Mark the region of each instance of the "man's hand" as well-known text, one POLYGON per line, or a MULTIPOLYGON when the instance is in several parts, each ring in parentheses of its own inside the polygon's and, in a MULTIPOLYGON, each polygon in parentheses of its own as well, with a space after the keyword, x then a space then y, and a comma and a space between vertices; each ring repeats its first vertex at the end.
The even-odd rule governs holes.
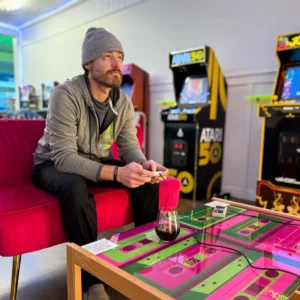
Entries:
POLYGON ((126 186, 130 188, 134 188, 139 187, 139 186, 151 181, 152 176, 152 172, 149 171, 144 169, 143 168, 140 164, 133 162, 123 167, 119 167, 117 175, 117 181, 126 186))
POLYGON ((149 161, 145 161, 142 163, 142 167, 146 170, 155 172, 156 171, 161 171, 162 173, 162 177, 160 176, 156 177, 152 177, 150 183, 158 183, 163 180, 164 180, 168 172, 168 169, 152 160, 147 160, 149 161))

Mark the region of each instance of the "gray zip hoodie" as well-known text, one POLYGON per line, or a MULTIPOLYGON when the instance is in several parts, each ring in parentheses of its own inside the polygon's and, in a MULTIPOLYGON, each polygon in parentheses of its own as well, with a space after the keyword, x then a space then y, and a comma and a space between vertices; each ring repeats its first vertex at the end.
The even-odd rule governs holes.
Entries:
POLYGON ((77 174, 95 182, 100 181, 100 174, 102 166, 101 160, 111 159, 112 155, 110 149, 112 144, 116 140, 119 150, 119 155, 125 163, 136 162, 138 163, 146 159, 140 148, 136 135, 135 120, 135 112, 131 101, 121 89, 118 89, 119 98, 115 100, 108 98, 110 114, 114 116, 107 128, 102 132, 100 132, 99 123, 89 91, 83 75, 79 75, 56 87, 52 93, 50 99, 45 128, 43 137, 39 140, 37 149, 33 155, 35 165, 41 164, 51 160, 54 162, 56 168, 62 172, 77 174))

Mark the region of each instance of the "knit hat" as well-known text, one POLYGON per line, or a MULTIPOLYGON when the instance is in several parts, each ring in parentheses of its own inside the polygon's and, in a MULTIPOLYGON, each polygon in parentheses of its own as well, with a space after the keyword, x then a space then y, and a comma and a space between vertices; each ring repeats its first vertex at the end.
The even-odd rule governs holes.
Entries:
POLYGON ((103 28, 97 28, 93 27, 88 29, 85 36, 82 47, 82 66, 92 61, 106 52, 113 51, 118 51, 124 54, 122 46, 120 42, 114 35, 107 31, 103 28))

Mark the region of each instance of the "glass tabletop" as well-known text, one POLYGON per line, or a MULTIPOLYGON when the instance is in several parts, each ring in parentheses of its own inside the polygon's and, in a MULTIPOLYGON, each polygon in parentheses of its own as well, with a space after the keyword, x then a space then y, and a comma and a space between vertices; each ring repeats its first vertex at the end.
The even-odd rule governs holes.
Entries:
POLYGON ((274 216, 270 213, 262 213, 233 206, 228 206, 225 218, 212 217, 213 208, 208 206, 202 206, 189 212, 179 215, 180 225, 180 233, 175 241, 166 243, 159 240, 155 232, 155 222, 129 230, 113 236, 112 240, 118 243, 119 247, 97 255, 176 299, 233 299, 237 300, 258 299, 286 299, 291 296, 300 284, 300 222, 286 218, 274 216))

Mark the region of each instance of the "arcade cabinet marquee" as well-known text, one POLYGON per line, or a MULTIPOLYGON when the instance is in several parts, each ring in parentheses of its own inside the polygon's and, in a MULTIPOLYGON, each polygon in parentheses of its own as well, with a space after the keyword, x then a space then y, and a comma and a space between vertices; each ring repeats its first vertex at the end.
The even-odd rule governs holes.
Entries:
POLYGON ((164 164, 169 170, 169 175, 177 178, 182 181, 181 193, 181 197, 189 199, 196 200, 208 199, 215 193, 220 193, 221 187, 223 152, 224 135, 227 95, 227 84, 214 52, 212 48, 206 46, 201 48, 169 53, 169 66, 173 72, 176 106, 161 111, 161 118, 164 123, 164 164))
POLYGON ((258 106, 258 115, 263 118, 261 142, 261 150, 256 202, 257 206, 288 213, 298 215, 300 214, 300 33, 288 35, 279 36, 276 47, 276 52, 279 64, 274 86, 272 100, 271 104, 262 104, 258 106))

